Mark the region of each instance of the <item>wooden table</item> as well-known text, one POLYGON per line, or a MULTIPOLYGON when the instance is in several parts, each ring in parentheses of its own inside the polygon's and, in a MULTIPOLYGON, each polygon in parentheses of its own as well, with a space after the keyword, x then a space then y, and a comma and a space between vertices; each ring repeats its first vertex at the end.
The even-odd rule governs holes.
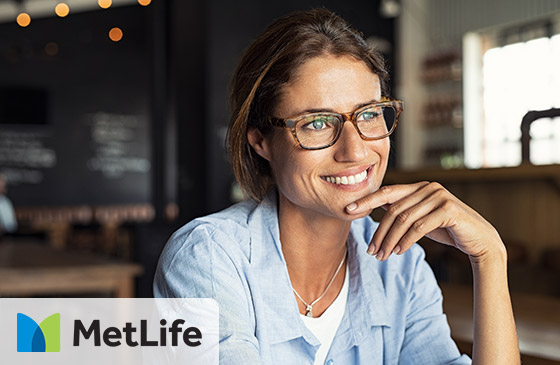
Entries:
POLYGON ((110 293, 117 297, 134 297, 134 277, 143 272, 141 265, 110 259, 97 255, 86 253, 57 250, 44 243, 31 241, 0 241, 0 296, 35 296, 65 294, 74 294, 110 293))
MULTIPOLYGON (((512 293, 512 302, 517 329, 521 354, 537 358, 560 362, 560 298, 518 293, 512 293)), ((473 336, 473 314, 472 305, 473 301, 472 288, 452 285, 442 285, 444 301, 444 310, 447 314, 453 338, 458 341, 472 344, 473 336)))

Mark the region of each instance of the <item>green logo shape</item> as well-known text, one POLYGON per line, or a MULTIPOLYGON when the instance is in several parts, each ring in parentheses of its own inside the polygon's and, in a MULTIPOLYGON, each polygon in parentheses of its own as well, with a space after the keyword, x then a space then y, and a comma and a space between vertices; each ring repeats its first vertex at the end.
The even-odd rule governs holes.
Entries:
POLYGON ((18 312, 17 317, 17 352, 60 352, 60 313, 56 313, 46 318, 38 325, 33 319, 26 315, 18 312))

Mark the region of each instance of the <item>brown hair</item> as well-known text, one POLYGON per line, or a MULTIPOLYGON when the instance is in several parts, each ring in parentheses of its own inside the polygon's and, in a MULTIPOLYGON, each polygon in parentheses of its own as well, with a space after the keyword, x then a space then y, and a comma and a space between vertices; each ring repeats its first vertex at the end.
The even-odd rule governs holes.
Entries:
POLYGON ((277 19, 246 49, 234 73, 231 85, 230 96, 231 117, 227 137, 229 155, 237 181, 250 198, 260 202, 275 183, 268 162, 257 154, 250 145, 247 138, 248 128, 257 128, 265 135, 269 135, 271 128, 267 120, 273 113, 284 85, 290 81, 300 65, 312 58, 328 54, 338 56, 348 55, 364 62, 374 74, 379 76, 382 94, 387 95, 387 82, 388 76, 382 56, 365 42, 361 34, 339 16, 324 8, 320 8, 304 11, 296 11, 277 19))

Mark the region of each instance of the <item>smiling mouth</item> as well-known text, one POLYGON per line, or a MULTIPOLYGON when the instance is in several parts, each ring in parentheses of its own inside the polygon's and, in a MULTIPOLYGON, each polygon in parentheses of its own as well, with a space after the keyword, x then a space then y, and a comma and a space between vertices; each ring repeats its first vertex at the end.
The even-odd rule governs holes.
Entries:
POLYGON ((362 182, 367 179, 368 171, 370 169, 367 169, 362 172, 358 174, 354 175, 346 176, 326 176, 322 177, 322 179, 330 183, 340 185, 353 185, 358 184, 362 182))

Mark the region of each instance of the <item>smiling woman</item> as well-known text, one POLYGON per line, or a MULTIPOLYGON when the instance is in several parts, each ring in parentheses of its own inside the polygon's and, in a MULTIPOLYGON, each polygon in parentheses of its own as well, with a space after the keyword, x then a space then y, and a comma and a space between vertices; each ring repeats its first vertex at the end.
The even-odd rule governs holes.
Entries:
MULTIPOLYGON (((324 113, 336 111, 351 112, 362 105, 381 100, 380 79, 364 63, 349 56, 337 56, 327 55, 312 58, 300 67, 294 76, 294 80, 284 87, 284 91, 273 113, 278 116, 286 116, 307 114, 307 118, 295 125, 296 132, 303 121, 304 126, 299 128, 298 139, 300 144, 322 141, 320 145, 307 145, 315 150, 310 151, 295 145, 288 129, 274 130, 272 138, 265 138, 258 128, 248 128, 248 140, 256 153, 267 161, 279 192, 280 206, 286 206, 286 215, 299 214, 311 215, 318 213, 334 217, 344 221, 352 218, 343 210, 346 205, 379 188, 387 166, 390 145, 388 138, 377 138, 370 141, 364 140, 352 123, 338 123, 339 132, 325 137, 323 135, 302 139, 302 135, 317 133, 308 126, 309 112, 315 110, 321 124, 324 113), (360 175, 365 173, 366 178, 360 180, 360 175), (306 128, 307 133, 300 133, 302 128, 306 128), (342 181, 336 185, 337 176, 342 181), (356 183, 356 175, 361 182, 356 183), (328 182, 335 178, 335 183, 328 182)), ((383 121, 383 126, 378 136, 387 137, 387 129, 383 121)), ((310 217, 302 217, 302 221, 309 221, 310 217)))
POLYGON ((390 151, 389 136, 395 128, 404 103, 388 98, 387 74, 380 56, 342 19, 324 8, 291 13, 275 21, 247 48, 233 77, 231 97, 232 115, 228 133, 229 151, 236 178, 251 199, 217 213, 191 221, 172 236, 160 258, 154 285, 155 296, 215 298, 220 306, 220 362, 228 364, 321 364, 325 363, 360 364, 466 364, 472 361, 456 349, 442 307, 442 296, 422 250, 415 242, 425 235, 441 243, 455 247, 469 256, 474 274, 475 308, 474 360, 479 363, 519 364, 517 340, 507 285, 506 252, 499 235, 489 223, 438 184, 425 182, 381 187, 390 151), (375 207, 383 207, 387 213, 378 225, 368 216, 375 207))

